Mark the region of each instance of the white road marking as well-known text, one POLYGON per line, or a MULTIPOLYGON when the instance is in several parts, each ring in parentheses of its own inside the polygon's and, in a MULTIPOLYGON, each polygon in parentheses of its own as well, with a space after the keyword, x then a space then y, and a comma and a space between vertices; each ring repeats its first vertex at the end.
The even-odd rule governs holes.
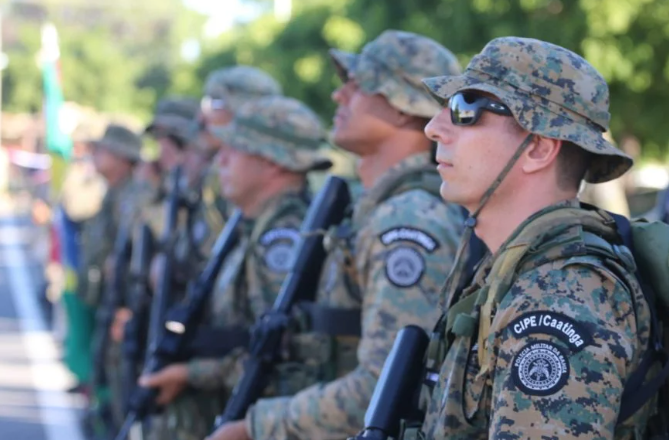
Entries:
POLYGON ((71 377, 59 360, 59 354, 55 343, 41 315, 37 301, 36 287, 28 272, 27 259, 16 239, 22 228, 15 226, 0 226, 0 256, 5 267, 10 267, 7 271, 10 291, 15 305, 22 333, 23 344, 31 364, 30 370, 45 434, 47 440, 85 440, 80 430, 74 405, 74 399, 65 392, 71 384, 71 377))

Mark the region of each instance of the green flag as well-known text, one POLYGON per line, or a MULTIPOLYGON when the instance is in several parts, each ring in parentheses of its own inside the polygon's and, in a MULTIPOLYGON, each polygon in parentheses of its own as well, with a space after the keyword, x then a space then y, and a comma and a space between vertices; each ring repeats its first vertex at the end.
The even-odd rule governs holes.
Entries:
POLYGON ((43 104, 46 126, 45 139, 47 151, 61 155, 66 160, 70 158, 72 150, 72 141, 70 137, 63 129, 66 124, 64 110, 64 101, 61 84, 59 63, 60 55, 57 30, 53 24, 45 24, 42 29, 41 63, 44 91, 44 99, 43 104))

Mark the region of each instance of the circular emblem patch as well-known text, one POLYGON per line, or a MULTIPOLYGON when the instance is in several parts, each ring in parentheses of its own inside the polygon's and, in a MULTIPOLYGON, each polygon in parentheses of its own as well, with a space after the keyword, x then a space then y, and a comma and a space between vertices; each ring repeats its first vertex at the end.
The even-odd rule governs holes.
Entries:
POLYGON ((553 394, 560 390, 565 384, 569 376, 569 365, 566 357, 562 349, 550 342, 536 342, 527 345, 515 356, 512 366, 513 380, 520 390, 530 395, 545 396, 553 394))
POLYGON ((425 268, 425 263, 423 258, 419 252, 410 247, 402 246, 391 251, 386 258, 386 275, 390 282, 399 287, 409 287, 414 285, 420 280, 425 268))
POLYGON ((281 242, 272 245, 265 251, 265 262, 267 266, 271 271, 280 273, 289 271, 292 267, 294 256, 294 247, 292 243, 281 242))

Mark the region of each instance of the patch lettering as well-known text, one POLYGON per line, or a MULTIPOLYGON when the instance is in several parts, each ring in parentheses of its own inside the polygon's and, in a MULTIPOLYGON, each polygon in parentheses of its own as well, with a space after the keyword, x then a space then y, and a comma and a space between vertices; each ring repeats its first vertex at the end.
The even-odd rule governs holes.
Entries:
POLYGON ((410 247, 402 246, 395 249, 388 253, 386 260, 385 272, 388 279, 392 284, 398 287, 410 287, 416 284, 420 279, 425 269, 425 263, 423 258, 419 252, 410 247))
POLYGON ((264 246, 268 246, 277 241, 282 240, 286 240, 294 243, 298 241, 299 237, 299 230, 292 228, 277 228, 266 231, 259 239, 259 243, 264 246))
POLYGON ((384 232, 379 236, 382 243, 387 246, 398 241, 407 241, 412 242, 422 247, 427 251, 431 253, 439 247, 439 243, 429 234, 419 229, 408 227, 399 227, 390 229, 384 232))
POLYGON ((569 377, 570 367, 566 356, 561 348, 550 342, 535 342, 527 345, 515 356, 512 365, 512 377, 515 384, 524 394, 539 396, 546 396, 554 394, 564 387, 569 377))
POLYGON ((587 346, 593 343, 592 336, 584 327, 584 326, 573 319, 561 313, 555 312, 528 312, 513 320, 509 325, 509 327, 516 338, 521 338, 527 335, 540 333, 547 334, 557 337, 568 345, 573 352, 578 352, 587 346))

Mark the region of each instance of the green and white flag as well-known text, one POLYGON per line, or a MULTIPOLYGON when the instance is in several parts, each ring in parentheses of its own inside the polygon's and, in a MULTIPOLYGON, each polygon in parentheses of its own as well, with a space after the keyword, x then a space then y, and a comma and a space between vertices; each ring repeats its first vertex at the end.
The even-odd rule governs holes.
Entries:
POLYGON ((66 160, 70 158, 72 151, 72 141, 65 128, 68 124, 66 118, 60 73, 60 54, 57 30, 53 24, 49 23, 43 26, 41 34, 42 44, 40 55, 40 59, 43 79, 44 95, 43 107, 46 127, 45 138, 46 146, 48 151, 60 155, 66 160))

